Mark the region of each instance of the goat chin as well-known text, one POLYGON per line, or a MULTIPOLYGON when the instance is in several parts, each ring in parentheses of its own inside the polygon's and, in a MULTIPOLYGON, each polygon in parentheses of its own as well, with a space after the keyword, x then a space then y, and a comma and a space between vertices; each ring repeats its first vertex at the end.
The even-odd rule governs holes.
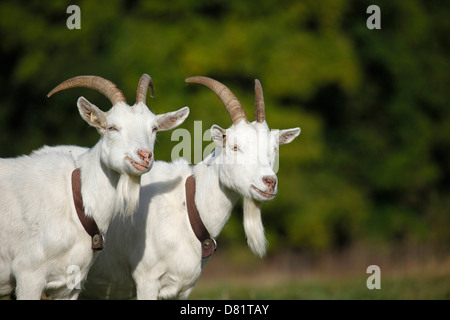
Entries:
POLYGON ((116 190, 116 201, 115 205, 118 210, 119 215, 124 216, 131 216, 137 209, 139 205, 140 181, 140 177, 122 174, 119 179, 116 190))
POLYGON ((261 217, 261 202, 255 200, 250 198, 244 197, 243 202, 243 221, 245 233, 247 238, 247 242, 252 252, 262 258, 266 253, 266 247, 267 241, 265 237, 264 230, 261 217))

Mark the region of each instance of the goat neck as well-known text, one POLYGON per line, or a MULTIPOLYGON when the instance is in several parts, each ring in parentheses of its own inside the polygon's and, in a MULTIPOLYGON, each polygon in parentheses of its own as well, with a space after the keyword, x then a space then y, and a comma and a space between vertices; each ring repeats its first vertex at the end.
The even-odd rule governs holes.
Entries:
POLYGON ((101 232, 105 234, 112 219, 115 213, 132 210, 132 213, 138 205, 129 199, 138 199, 138 196, 134 195, 139 193, 140 181, 140 176, 133 176, 125 174, 121 174, 108 168, 101 160, 101 150, 102 138, 96 145, 78 158, 76 162, 81 172, 81 193, 83 198, 86 215, 92 217, 96 222, 101 232), (130 200, 127 203, 126 199, 130 200))
POLYGON ((213 154, 212 154, 202 162, 196 165, 194 169, 194 174, 196 181, 196 190, 195 201, 201 218, 206 228, 212 237, 217 237, 230 217, 233 208, 239 197, 237 193, 227 188, 221 184, 218 173, 219 165, 214 163, 212 164, 208 164, 209 161, 213 160, 213 154))

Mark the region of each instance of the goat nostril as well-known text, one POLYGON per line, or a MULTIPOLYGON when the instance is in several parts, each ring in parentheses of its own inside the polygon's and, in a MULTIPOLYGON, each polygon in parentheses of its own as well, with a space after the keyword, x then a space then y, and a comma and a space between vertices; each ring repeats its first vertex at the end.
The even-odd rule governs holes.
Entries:
POLYGON ((141 159, 142 160, 147 164, 149 164, 152 158, 152 152, 150 151, 146 151, 140 150, 137 152, 141 159))
POLYGON ((269 176, 265 176, 267 177, 263 177, 263 182, 268 186, 273 188, 275 187, 277 182, 275 177, 269 176))

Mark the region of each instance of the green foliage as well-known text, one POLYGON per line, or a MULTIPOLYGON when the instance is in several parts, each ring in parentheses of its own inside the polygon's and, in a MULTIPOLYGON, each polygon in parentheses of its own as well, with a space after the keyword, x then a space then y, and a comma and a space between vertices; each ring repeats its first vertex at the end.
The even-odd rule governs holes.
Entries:
POLYGON ((438 275, 418 275, 403 277, 383 276, 380 290, 369 290, 366 286, 367 277, 356 275, 352 277, 312 278, 307 277, 276 282, 267 284, 267 276, 261 281, 257 283, 248 283, 242 280, 238 283, 232 283, 215 279, 214 284, 202 285, 197 285, 195 289, 190 296, 190 299, 195 300, 203 299, 208 300, 246 300, 250 299, 255 300, 446 300, 450 299, 449 274, 438 275))
MULTIPOLYGON (((75 107, 76 99, 82 94, 105 110, 109 108, 109 102, 99 94, 86 89, 73 89, 46 99, 46 93, 58 83, 75 75, 96 74, 112 80, 123 90, 130 104, 134 103, 137 81, 142 73, 149 73, 154 78, 156 97, 148 100, 149 107, 157 114, 189 105, 192 114, 183 126, 192 133, 194 120, 202 120, 203 131, 215 123, 227 128, 231 123, 215 94, 184 83, 184 78, 195 75, 211 76, 226 83, 240 99, 249 115, 253 114, 253 79, 260 79, 264 87, 268 124, 273 130, 301 126, 302 134, 292 144, 280 147, 279 194, 275 200, 263 205, 263 218, 272 251, 284 247, 318 252, 369 239, 384 241, 417 239, 449 244, 450 225, 448 213, 450 129, 448 102, 448 21, 444 4, 431 1, 378 1, 382 16, 382 30, 367 30, 366 25, 368 1, 262 1, 254 2, 237 0, 223 1, 76 1, 81 9, 81 30, 67 30, 66 25, 68 0, 55 2, 5 0, 0 3, 0 54, 4 70, 0 77, 0 157, 7 157, 27 153, 45 144, 72 144, 93 146, 99 136, 81 121, 75 107)), ((224 243, 245 242, 238 208, 220 238, 224 243)), ((170 160, 171 149, 177 142, 171 140, 171 132, 159 133, 156 149, 157 159, 170 160)))

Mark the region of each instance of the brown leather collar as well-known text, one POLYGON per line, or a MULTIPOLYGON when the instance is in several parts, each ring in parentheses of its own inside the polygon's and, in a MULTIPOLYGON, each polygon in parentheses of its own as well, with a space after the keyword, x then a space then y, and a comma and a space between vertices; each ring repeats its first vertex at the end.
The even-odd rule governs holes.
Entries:
POLYGON ((202 221, 195 203, 195 193, 196 189, 195 180, 193 174, 186 179, 185 187, 186 191, 186 202, 189 219, 192 228, 197 238, 201 242, 202 248, 202 259, 206 258, 210 256, 216 251, 217 245, 216 240, 212 238, 204 225, 202 221))
POLYGON ((97 251, 103 249, 103 237, 94 219, 85 215, 83 201, 81 193, 81 182, 80 169, 78 168, 72 172, 72 192, 76 211, 80 221, 87 233, 91 236, 92 240, 92 250, 97 251))

